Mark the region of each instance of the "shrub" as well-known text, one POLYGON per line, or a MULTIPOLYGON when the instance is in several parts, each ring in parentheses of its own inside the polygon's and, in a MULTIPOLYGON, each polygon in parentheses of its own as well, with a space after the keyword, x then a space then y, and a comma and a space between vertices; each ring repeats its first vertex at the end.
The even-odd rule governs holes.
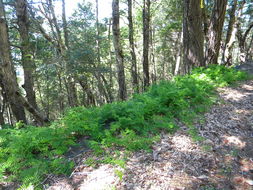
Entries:
MULTIPOLYGON (((163 81, 156 85, 151 86, 148 91, 142 94, 134 95, 132 99, 124 102, 116 102, 95 108, 90 108, 78 107, 69 109, 62 119, 53 123, 48 127, 42 127, 26 126, 19 122, 16 127, 6 126, 0 131, 0 180, 17 180, 25 186, 32 184, 38 184, 47 173, 66 174, 70 172, 74 164, 65 159, 64 155, 68 150, 69 146, 73 146, 78 138, 84 136, 88 136, 90 147, 98 154, 104 153, 106 148, 111 147, 124 149, 134 151, 142 149, 148 150, 154 141, 159 140, 159 133, 161 130, 172 133, 178 128, 175 121, 180 120, 191 126, 192 121, 197 114, 206 110, 215 100, 215 88, 221 86, 227 85, 239 80, 243 80, 247 78, 246 74, 223 66, 212 65, 206 69, 202 68, 197 68, 189 75, 176 77, 171 81, 163 81)), ((197 133, 192 126, 190 131, 193 136, 197 133)))

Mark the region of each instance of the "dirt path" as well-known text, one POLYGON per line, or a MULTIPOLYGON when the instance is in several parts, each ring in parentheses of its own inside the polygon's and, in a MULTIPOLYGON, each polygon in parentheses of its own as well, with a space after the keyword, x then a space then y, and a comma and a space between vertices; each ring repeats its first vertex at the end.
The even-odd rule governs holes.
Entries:
MULTIPOLYGON (((94 169, 82 164, 75 170, 70 178, 58 180, 55 184, 47 189, 54 190, 59 189, 66 190, 70 189, 83 190, 100 190, 104 189, 135 190, 184 190, 230 190, 234 189, 239 190, 253 190, 253 81, 247 81, 237 87, 228 87, 219 89, 220 101, 209 112, 204 115, 205 123, 201 120, 197 121, 195 125, 198 129, 199 135, 205 137, 205 140, 200 142, 194 142, 189 135, 187 127, 183 126, 173 135, 162 134, 161 142, 154 145, 152 153, 138 152, 133 154, 127 163, 122 181, 115 174, 115 168, 109 165, 102 165, 98 168, 94 169)), ((82 163, 86 159, 84 154, 79 162, 82 163)))

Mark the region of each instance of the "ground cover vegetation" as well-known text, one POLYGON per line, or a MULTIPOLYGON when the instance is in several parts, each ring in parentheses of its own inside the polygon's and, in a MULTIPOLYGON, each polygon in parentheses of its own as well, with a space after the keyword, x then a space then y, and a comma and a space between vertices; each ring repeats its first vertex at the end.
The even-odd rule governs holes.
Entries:
MULTIPOLYGON (((23 184, 23 187, 33 184, 38 188, 41 181, 45 178, 46 174, 52 173, 57 174, 70 174, 73 168, 74 163, 68 160, 65 156, 70 146, 75 146, 79 138, 86 136, 89 147, 97 154, 104 155, 102 162, 120 165, 124 168, 124 163, 115 157, 106 156, 106 151, 109 147, 115 150, 122 148, 129 151, 134 151, 143 149, 148 151, 152 143, 159 140, 159 135, 161 131, 172 133, 178 128, 177 124, 178 120, 190 126, 196 115, 205 111, 215 102, 215 91, 216 87, 229 85, 239 80, 244 80, 248 77, 245 73, 237 71, 233 68, 227 68, 223 66, 213 65, 207 68, 198 68, 194 70, 188 75, 175 77, 170 81, 163 81, 156 85, 151 86, 145 93, 134 95, 132 99, 124 102, 116 102, 99 107, 88 108, 80 107, 69 109, 62 118, 45 127, 36 127, 18 123, 14 126, 5 125, 0 132, 0 174, 1 180, 17 181, 23 184)), ((87 163, 92 164, 92 160, 87 159, 87 163)))
MULTIPOLYGON (((91 150, 99 159, 87 157, 86 164, 95 166, 99 163, 109 163, 123 168, 129 152, 140 150, 149 151, 153 143, 159 140, 163 133, 174 133, 182 123, 188 126, 191 137, 198 142, 202 139, 192 121, 197 117, 201 119, 202 115, 216 100, 216 88, 228 85, 247 78, 246 74, 237 70, 244 70, 252 74, 253 46, 252 0, 133 0, 22 0, 0 0, 0 188, 13 184, 22 187, 32 186, 39 189, 43 180, 50 178, 49 174, 62 175, 70 175, 75 164, 72 150, 80 151, 91 150)), ((117 175, 122 178, 123 174, 121 170, 116 170, 117 175)))

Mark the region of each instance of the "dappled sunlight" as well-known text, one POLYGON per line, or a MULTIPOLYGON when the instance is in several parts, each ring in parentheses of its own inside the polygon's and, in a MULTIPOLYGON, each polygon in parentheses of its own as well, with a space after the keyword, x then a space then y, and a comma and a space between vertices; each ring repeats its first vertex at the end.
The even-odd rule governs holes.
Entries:
POLYGON ((196 151, 196 148, 198 148, 196 144, 197 143, 194 143, 192 138, 186 135, 176 135, 174 136, 173 136, 171 141, 173 144, 173 148, 179 150, 177 151, 186 152, 192 152, 196 151))
POLYGON ((115 174, 114 170, 115 170, 112 166, 108 165, 103 165, 98 168, 85 175, 88 175, 87 179, 83 181, 79 187, 80 190, 98 190, 111 189, 113 188, 115 183, 117 183, 118 179, 118 178, 115 174))
POLYGON ((240 149, 244 148, 246 146, 246 142, 241 140, 240 141, 240 137, 232 136, 226 136, 226 135, 221 138, 223 138, 223 142, 225 145, 229 145, 231 146, 231 145, 236 147, 240 149))

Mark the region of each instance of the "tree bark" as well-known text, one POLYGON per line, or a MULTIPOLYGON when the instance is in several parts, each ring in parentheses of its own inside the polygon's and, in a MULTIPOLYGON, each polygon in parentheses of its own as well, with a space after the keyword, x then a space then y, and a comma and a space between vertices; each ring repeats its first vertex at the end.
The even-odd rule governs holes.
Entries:
POLYGON ((113 0, 112 5, 112 13, 113 23, 112 27, 113 33, 113 39, 115 52, 116 56, 116 60, 118 71, 118 78, 119 92, 119 96, 120 100, 126 100, 127 96, 126 86, 125 79, 124 63, 123 52, 120 40, 120 31, 119 22, 120 18, 119 11, 119 0, 113 0))
POLYGON ((12 111, 17 121, 22 121, 26 123, 26 119, 24 109, 25 108, 33 115, 35 119, 39 124, 43 124, 49 120, 43 116, 24 98, 19 91, 18 85, 11 57, 8 30, 5 18, 4 8, 2 0, 0 0, 0 59, 1 57, 0 73, 2 80, 4 88, 4 92, 5 91, 12 109, 12 111))
POLYGON ((229 21, 228 28, 226 36, 225 44, 224 45, 224 49, 222 57, 222 60, 223 64, 227 65, 231 65, 232 63, 232 48, 235 41, 236 27, 236 25, 237 19, 235 15, 237 7, 237 0, 234 0, 230 11, 229 14, 229 21))
POLYGON ((206 53, 205 58, 205 63, 206 65, 211 64, 218 64, 218 60, 221 43, 222 30, 223 28, 226 10, 227 2, 227 0, 215 0, 214 3, 213 9, 209 27, 208 30, 208 37, 206 53))
POLYGON ((150 8, 151 4, 150 0, 144 0, 143 11, 143 75, 144 87, 144 91, 150 84, 149 67, 149 50, 150 32, 150 8))
POLYGON ((132 62, 131 67, 131 71, 133 87, 134 90, 137 94, 139 91, 138 75, 137 70, 137 60, 135 52, 134 41, 134 30, 133 21, 132 8, 133 8, 132 4, 132 0, 128 0, 128 12, 129 30, 129 34, 128 34, 130 50, 132 62))
POLYGON ((201 0, 184 0, 184 6, 183 27, 183 43, 184 59, 184 63, 185 71, 188 72, 194 67, 204 66, 204 56, 203 47, 204 35, 202 27, 202 15, 201 4, 201 0))
POLYGON ((18 28, 20 36, 21 44, 22 63, 24 71, 24 84, 23 86, 26 92, 26 97, 28 101, 33 107, 37 109, 38 107, 36 102, 36 98, 34 88, 34 80, 33 73, 34 75, 35 66, 32 59, 32 48, 30 43, 29 32, 29 22, 27 8, 27 1, 25 0, 17 0, 15 1, 15 5, 16 11, 18 28))

